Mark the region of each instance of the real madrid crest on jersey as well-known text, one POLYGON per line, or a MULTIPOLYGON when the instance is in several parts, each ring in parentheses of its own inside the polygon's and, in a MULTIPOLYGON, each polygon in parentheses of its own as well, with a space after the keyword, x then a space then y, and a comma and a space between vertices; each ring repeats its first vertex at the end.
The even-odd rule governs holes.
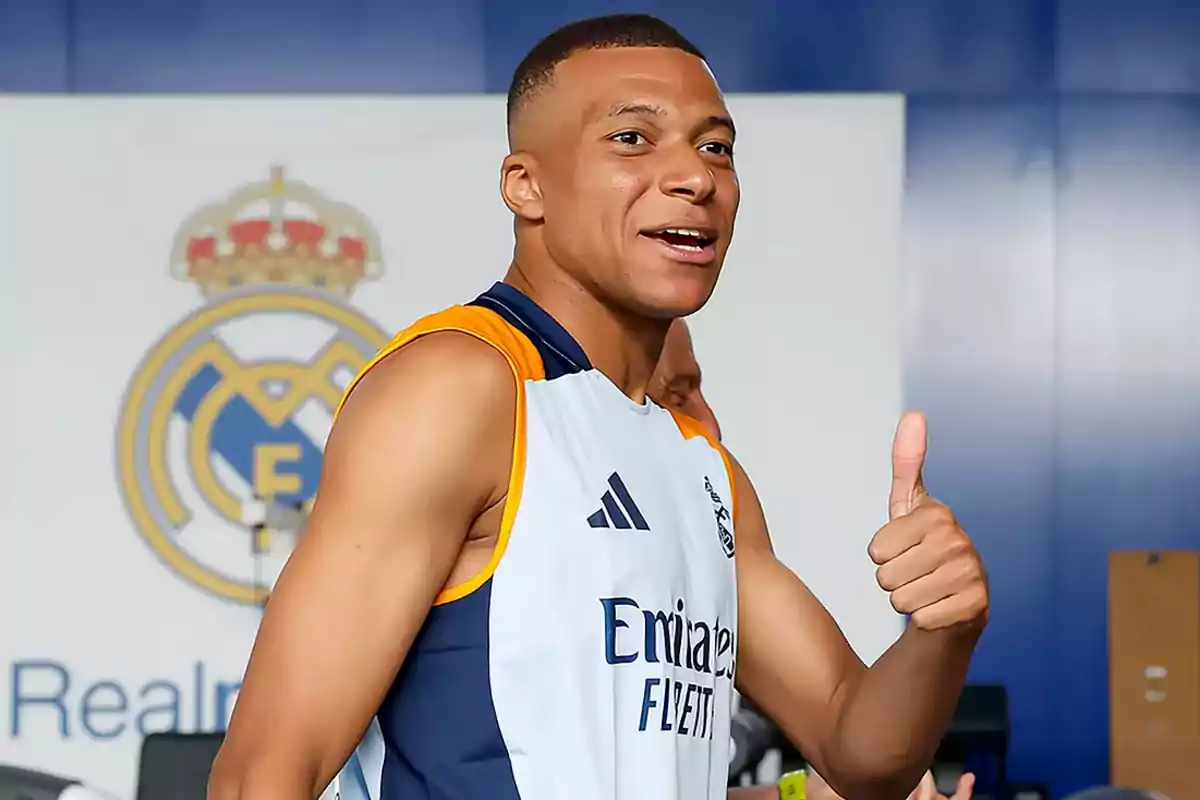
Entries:
POLYGON ((387 334, 345 302, 359 282, 382 275, 380 244, 371 224, 355 209, 327 198, 307 184, 286 181, 280 168, 267 181, 249 185, 193 215, 177 233, 170 258, 173 276, 196 284, 204 304, 170 330, 152 347, 132 377, 123 403, 117 436, 119 478, 127 509, 139 533, 170 568, 197 586, 226 599, 247 603, 262 603, 294 544, 297 530, 271 530, 248 519, 264 503, 273 508, 305 509, 315 495, 325 441, 338 400, 351 377, 387 342, 387 334))
POLYGON ((728 509, 714 488, 710 480, 706 475, 705 480, 705 489, 712 501, 718 536, 723 549, 727 557, 732 558, 735 553, 735 547, 733 533, 728 529, 731 521, 731 515, 728 509))

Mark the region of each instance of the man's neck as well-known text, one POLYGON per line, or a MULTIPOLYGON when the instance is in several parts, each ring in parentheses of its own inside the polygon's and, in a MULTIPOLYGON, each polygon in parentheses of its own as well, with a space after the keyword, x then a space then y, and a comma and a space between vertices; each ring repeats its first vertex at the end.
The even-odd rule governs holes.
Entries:
POLYGON ((587 289, 561 270, 525 270, 515 261, 505 275, 505 282, 528 296, 557 321, 576 341, 587 355, 593 367, 607 376, 619 389, 637 403, 644 402, 650 379, 662 351, 671 320, 654 320, 623 311, 603 302, 587 289))

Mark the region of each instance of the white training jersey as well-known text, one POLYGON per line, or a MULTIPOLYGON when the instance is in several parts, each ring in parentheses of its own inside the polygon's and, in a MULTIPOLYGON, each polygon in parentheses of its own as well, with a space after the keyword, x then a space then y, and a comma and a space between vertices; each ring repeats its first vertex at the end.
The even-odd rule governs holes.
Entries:
POLYGON ((511 476, 497 546, 485 570, 440 594, 361 745, 340 774, 332 792, 346 800, 715 800, 726 796, 737 628, 732 481, 727 455, 697 422, 650 403, 636 404, 590 364, 584 351, 554 319, 515 288, 499 283, 475 301, 427 317, 396 337, 374 362, 421 335, 454 330, 477 337, 506 356, 519 386, 511 476))

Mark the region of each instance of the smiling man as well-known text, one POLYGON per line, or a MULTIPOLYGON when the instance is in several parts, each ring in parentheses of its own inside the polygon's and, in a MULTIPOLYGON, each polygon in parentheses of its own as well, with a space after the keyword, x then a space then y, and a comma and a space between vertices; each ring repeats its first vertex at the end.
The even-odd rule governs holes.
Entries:
POLYGON ((733 681, 771 715, 842 794, 861 799, 902 797, 917 784, 951 715, 988 605, 979 557, 947 509, 928 497, 920 480, 925 421, 917 414, 902 419, 894 454, 893 520, 876 534, 869 551, 896 608, 913 616, 911 629, 869 670, 858 659, 827 612, 795 575, 775 559, 760 504, 744 471, 701 422, 647 401, 647 388, 673 320, 701 309, 714 289, 733 232, 740 191, 734 165, 734 123, 702 54, 673 28, 650 16, 619 15, 571 24, 539 43, 516 69, 507 107, 510 152, 501 165, 500 193, 515 219, 515 251, 505 279, 471 303, 429 316, 398 335, 350 386, 328 442, 322 480, 307 531, 271 597, 209 791, 213 800, 314 798, 343 766, 340 796, 412 800, 695 800, 725 797, 733 681))

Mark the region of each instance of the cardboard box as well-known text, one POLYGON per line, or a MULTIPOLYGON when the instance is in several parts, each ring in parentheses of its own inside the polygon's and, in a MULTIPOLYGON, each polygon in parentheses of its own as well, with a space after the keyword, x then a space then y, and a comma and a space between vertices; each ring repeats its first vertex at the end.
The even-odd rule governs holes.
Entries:
POLYGON ((1155 790, 1174 800, 1200 800, 1200 552, 1114 552, 1109 557, 1109 630, 1111 777, 1113 785, 1155 790))

